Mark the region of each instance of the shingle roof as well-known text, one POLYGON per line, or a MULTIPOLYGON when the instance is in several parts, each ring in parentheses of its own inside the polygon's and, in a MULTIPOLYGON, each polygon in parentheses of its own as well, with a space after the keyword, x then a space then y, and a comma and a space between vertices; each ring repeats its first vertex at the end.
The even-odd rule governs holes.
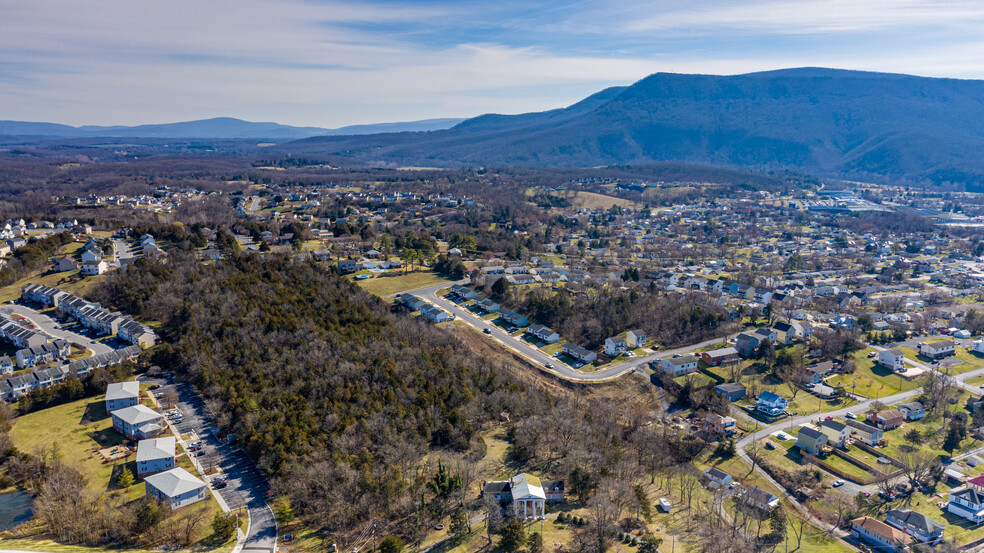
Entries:
POLYGON ((893 518, 901 523, 915 528, 923 533, 931 534, 944 529, 946 527, 941 523, 936 521, 920 513, 912 511, 908 509, 893 509, 887 512, 887 518, 893 518))
POLYGON ((142 440, 138 443, 136 459, 137 462, 144 462, 167 458, 171 458, 175 457, 176 441, 174 436, 142 440))
POLYGON ((863 516, 851 521, 852 525, 863 528, 868 531, 881 537, 890 543, 895 543, 908 544, 913 541, 911 536, 895 528, 876 519, 867 516, 863 516))
POLYGON ((814 440, 818 440, 822 438, 826 438, 826 434, 823 433, 811 427, 805 426, 800 428, 799 435, 805 436, 814 440))
POLYGON ((141 403, 136 405, 113 411, 112 415, 126 423, 133 425, 139 424, 160 419, 161 415, 141 403))
POLYGON ((168 497, 173 498, 194 490, 205 487, 205 483, 182 468, 178 467, 170 470, 149 476, 145 478, 145 482, 168 497))
POLYGON ((107 388, 105 398, 108 401, 123 399, 135 398, 139 398, 139 382, 135 381, 127 381, 107 384, 107 388))

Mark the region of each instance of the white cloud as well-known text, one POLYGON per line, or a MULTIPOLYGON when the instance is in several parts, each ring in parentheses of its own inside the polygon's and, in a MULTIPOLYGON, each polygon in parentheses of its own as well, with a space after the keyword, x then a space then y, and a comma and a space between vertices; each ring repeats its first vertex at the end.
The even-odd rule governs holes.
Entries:
POLYGON ((936 76, 978 77, 984 75, 982 33, 975 32, 984 8, 968 2, 946 2, 950 9, 941 11, 939 2, 909 0, 817 1, 785 0, 751 4, 704 4, 681 10, 678 3, 605 5, 586 3, 542 12, 536 17, 503 17, 508 6, 483 19, 483 6, 454 5, 450 8, 412 3, 377 5, 362 2, 249 0, 144 2, 31 0, 0 0, 0 119, 42 120, 79 124, 129 124, 172 121, 223 115, 301 125, 341 126, 347 124, 550 109, 571 103, 607 85, 627 84, 656 71, 696 72, 725 74, 808 65, 905 72, 936 76), (927 45, 919 30, 871 44, 871 30, 917 25, 927 23, 924 32, 952 26, 951 40, 927 45), (782 37, 797 33, 839 33, 838 48, 826 48, 827 41, 790 49, 782 37), (447 29, 447 44, 417 42, 391 29, 437 33, 447 29), (726 41, 751 34, 758 48, 735 48, 726 41), (557 40, 533 48, 515 36, 540 39, 550 35, 557 40), (473 24, 482 29, 481 41, 468 36, 473 24), (639 47, 649 35, 654 39, 651 49, 639 47), (677 32, 683 38, 656 41, 677 32), (484 32, 499 25, 503 34, 484 32))

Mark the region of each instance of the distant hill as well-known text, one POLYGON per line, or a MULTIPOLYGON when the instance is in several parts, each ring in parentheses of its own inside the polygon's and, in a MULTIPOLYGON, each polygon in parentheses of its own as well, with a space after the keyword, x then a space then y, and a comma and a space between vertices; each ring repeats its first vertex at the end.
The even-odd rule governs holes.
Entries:
POLYGON ((565 109, 518 115, 485 115, 463 121, 451 129, 424 133, 379 134, 370 136, 309 138, 281 145, 285 151, 345 155, 367 160, 406 165, 445 166, 470 165, 526 165, 572 167, 671 161, 760 169, 792 169, 843 178, 984 185, 984 81, 946 79, 816 68, 801 68, 732 76, 654 74, 628 87, 609 88, 565 109))
POLYGON ((12 121, 0 121, 0 135, 77 138, 117 137, 144 138, 235 139, 261 139, 280 141, 326 135, 348 135, 436 130, 447 129, 463 120, 450 118, 425 120, 412 122, 357 125, 333 129, 313 127, 296 127, 265 122, 251 122, 233 118, 214 118, 203 120, 163 124, 131 126, 86 126, 76 127, 51 123, 43 123, 12 121))

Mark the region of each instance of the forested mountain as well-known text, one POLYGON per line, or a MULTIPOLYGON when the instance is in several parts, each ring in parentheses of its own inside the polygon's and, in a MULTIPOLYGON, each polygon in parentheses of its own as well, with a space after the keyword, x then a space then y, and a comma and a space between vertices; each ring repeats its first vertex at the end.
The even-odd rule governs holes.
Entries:
POLYGON ((833 176, 872 180, 903 179, 907 181, 980 185, 984 180, 984 128, 978 124, 984 109, 984 81, 927 78, 901 75, 812 68, 804 68, 730 76, 654 74, 628 87, 608 89, 566 109, 514 116, 486 115, 465 121, 446 131, 351 137, 320 137, 291 142, 282 147, 293 153, 330 153, 399 164, 432 165, 531 165, 573 167, 664 161, 675 161, 766 169, 787 168, 833 176))
POLYGON ((534 404, 544 401, 538 392, 517 386, 504 371, 472 353, 448 333, 408 317, 392 315, 382 301, 316 263, 295 261, 286 256, 233 255, 218 264, 202 265, 193 255, 174 252, 165 265, 142 260, 129 270, 112 273, 92 297, 145 317, 161 321, 166 344, 154 351, 153 363, 172 369, 196 384, 219 415, 219 424, 234 431, 249 454, 291 494, 292 501, 302 515, 318 510, 338 528, 407 507, 409 474, 427 452, 436 449, 464 452, 475 446, 474 434, 490 418, 505 413, 522 416, 527 396, 534 404), (331 489, 314 497, 305 495, 326 485, 331 489))

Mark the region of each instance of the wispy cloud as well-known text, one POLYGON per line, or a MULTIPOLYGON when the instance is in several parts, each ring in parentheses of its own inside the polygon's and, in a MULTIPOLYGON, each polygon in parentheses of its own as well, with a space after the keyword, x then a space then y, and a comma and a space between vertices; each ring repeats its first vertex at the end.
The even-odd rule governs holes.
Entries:
POLYGON ((162 122, 222 115, 306 125, 340 126, 346 124, 549 109, 566 105, 608 85, 629 83, 657 71, 732 73, 806 65, 817 65, 959 77, 983 77, 984 3, 932 0, 844 0, 698 1, 608 2, 585 0, 537 5, 529 2, 427 1, 244 0, 143 2, 92 0, 85 2, 0 0, 0 118, 101 124, 162 122))

